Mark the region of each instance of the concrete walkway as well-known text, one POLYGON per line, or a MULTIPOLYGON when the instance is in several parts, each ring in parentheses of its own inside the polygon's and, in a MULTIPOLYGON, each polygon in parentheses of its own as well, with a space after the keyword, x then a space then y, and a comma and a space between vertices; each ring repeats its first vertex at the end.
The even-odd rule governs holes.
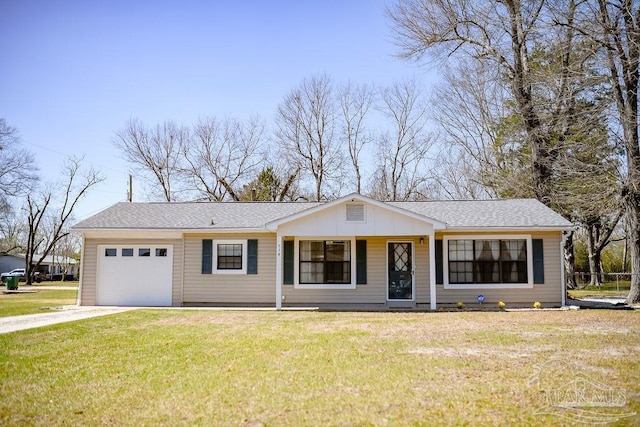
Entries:
POLYGON ((84 319, 119 313, 136 309, 129 307, 91 307, 65 306, 60 310, 52 312, 34 314, 17 316, 4 317, 0 318, 0 333, 6 333, 45 326, 84 319))

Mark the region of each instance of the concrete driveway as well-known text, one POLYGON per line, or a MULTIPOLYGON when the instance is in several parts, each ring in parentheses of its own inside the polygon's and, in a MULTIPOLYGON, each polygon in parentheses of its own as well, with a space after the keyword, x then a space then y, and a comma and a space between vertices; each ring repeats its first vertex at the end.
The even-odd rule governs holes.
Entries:
POLYGON ((0 318, 0 333, 6 333, 56 324, 112 314, 119 313, 136 309, 137 308, 119 307, 93 307, 65 306, 60 310, 44 313, 16 316, 4 317, 0 318))

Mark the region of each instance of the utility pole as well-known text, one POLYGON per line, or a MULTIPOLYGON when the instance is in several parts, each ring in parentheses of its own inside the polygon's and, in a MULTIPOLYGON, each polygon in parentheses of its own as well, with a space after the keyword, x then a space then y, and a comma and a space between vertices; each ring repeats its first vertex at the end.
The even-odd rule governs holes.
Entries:
POLYGON ((128 198, 128 202, 132 202, 133 198, 132 187, 132 176, 133 175, 129 174, 129 183, 128 198))

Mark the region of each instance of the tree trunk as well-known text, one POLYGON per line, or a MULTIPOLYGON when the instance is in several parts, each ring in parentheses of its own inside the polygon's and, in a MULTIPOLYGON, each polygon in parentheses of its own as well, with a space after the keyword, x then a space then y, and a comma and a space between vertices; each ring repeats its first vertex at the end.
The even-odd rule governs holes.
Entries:
POLYGON ((599 252, 595 253, 589 254, 590 284, 590 286, 594 286, 601 287, 603 283, 602 276, 601 257, 599 252))
POLYGON ((574 242, 574 232, 570 231, 565 236, 563 249, 564 251, 566 282, 566 289, 576 289, 577 285, 575 277, 575 265, 574 242))
POLYGON ((625 199, 627 218, 629 229, 629 244, 631 256, 631 282, 630 291, 627 298, 627 303, 631 304, 640 303, 640 205, 640 188, 631 194, 628 194, 625 199))
POLYGON ((603 269, 601 259, 600 230, 598 222, 597 222, 587 224, 587 241, 588 257, 590 276, 590 286, 595 286, 600 287, 603 283, 601 274, 603 269))

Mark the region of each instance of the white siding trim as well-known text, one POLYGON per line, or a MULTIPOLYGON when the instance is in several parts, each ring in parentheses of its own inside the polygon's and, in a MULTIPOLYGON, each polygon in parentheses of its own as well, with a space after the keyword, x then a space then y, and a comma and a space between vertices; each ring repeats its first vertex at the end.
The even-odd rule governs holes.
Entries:
POLYGON ((276 244, 276 288, 275 299, 276 297, 275 305, 277 310, 282 310, 282 300, 283 292, 282 294, 283 266, 282 252, 283 240, 283 236, 277 233, 276 244))
POLYGON ((84 274, 83 276, 84 271, 85 255, 85 236, 86 235, 82 234, 82 242, 80 258, 79 278, 79 284, 77 294, 77 298, 76 305, 80 306, 82 302, 82 286, 84 279, 84 274))
POLYGON ((532 238, 530 234, 498 234, 496 235, 447 235, 443 236, 443 283, 444 289, 506 289, 529 288, 533 288, 533 269, 532 238), (526 240, 527 248, 527 273, 528 283, 494 283, 480 284, 476 283, 472 284, 449 284, 448 256, 448 240, 464 240, 466 239, 471 240, 526 240))

